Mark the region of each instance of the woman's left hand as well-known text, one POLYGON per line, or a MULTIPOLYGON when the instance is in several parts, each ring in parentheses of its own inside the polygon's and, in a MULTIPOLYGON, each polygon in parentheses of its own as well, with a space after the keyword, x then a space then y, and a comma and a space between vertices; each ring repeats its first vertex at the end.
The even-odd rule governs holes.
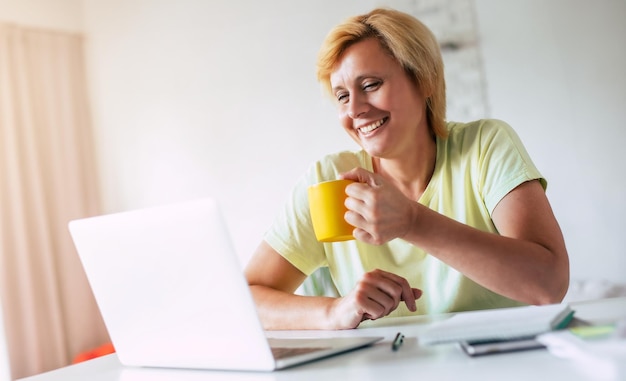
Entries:
POLYGON ((346 221, 355 227, 353 234, 356 239, 370 244, 379 245, 399 237, 403 237, 409 230, 415 215, 417 203, 408 199, 403 193, 381 176, 361 168, 356 168, 339 176, 344 179, 354 180, 356 183, 349 185, 346 189, 347 198, 345 204, 348 210, 345 216, 346 221))

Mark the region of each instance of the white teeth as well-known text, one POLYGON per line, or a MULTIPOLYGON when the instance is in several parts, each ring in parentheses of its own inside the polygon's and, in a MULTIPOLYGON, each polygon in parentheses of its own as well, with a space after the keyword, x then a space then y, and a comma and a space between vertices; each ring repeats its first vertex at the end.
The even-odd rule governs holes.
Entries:
POLYGON ((374 130, 380 126, 384 123, 385 119, 382 119, 378 121, 369 125, 359 128, 359 131, 362 133, 368 133, 374 130))

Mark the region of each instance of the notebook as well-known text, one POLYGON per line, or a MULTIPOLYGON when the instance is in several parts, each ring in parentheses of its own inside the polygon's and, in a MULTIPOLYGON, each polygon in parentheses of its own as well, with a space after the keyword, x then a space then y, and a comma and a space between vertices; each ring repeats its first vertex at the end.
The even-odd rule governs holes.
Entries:
POLYGON ((364 347, 382 339, 382 337, 333 338, 325 339, 268 339, 259 320, 252 297, 217 203, 213 198, 185 202, 71 221, 69 229, 106 326, 121 363, 130 366, 233 370, 268 371, 279 369, 364 347), (291 356, 279 358, 274 356, 273 351, 286 351, 274 348, 290 348, 291 356))
POLYGON ((503 353, 545 348, 545 346, 538 341, 534 336, 529 338, 479 341, 463 341, 459 342, 459 345, 466 354, 470 356, 481 356, 499 353, 503 353))
POLYGON ((446 320, 440 321, 435 323, 418 337, 420 344, 428 345, 452 342, 474 341, 483 342, 501 340, 514 340, 532 338, 540 334, 557 329, 563 328, 573 319, 574 311, 566 304, 553 304, 540 306, 526 306, 465 312, 458 313, 446 320))

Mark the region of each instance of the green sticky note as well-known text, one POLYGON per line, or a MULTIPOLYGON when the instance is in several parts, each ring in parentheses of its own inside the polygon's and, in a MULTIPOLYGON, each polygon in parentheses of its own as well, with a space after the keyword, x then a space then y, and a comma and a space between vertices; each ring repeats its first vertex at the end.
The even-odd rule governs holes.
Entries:
POLYGON ((570 332, 583 339, 589 339, 604 338, 611 335, 615 331, 616 327, 613 325, 599 325, 597 326, 584 326, 571 328, 570 332))

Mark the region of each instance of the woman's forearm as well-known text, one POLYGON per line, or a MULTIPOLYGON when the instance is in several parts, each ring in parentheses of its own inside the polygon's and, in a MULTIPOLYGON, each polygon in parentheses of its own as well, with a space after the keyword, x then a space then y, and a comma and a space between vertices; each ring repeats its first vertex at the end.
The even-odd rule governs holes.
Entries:
POLYGON ((250 289, 256 304, 258 313, 265 330, 312 329, 337 329, 332 326, 329 310, 335 298, 325 297, 321 297, 303 296, 285 292, 261 285, 251 285, 250 289))
POLYGON ((559 302, 566 293, 569 281, 569 268, 567 254, 563 246, 548 247, 536 242, 484 232, 446 217, 418 204, 413 227, 404 239, 422 248, 426 251, 488 289, 513 299, 531 304, 545 304, 559 302))

